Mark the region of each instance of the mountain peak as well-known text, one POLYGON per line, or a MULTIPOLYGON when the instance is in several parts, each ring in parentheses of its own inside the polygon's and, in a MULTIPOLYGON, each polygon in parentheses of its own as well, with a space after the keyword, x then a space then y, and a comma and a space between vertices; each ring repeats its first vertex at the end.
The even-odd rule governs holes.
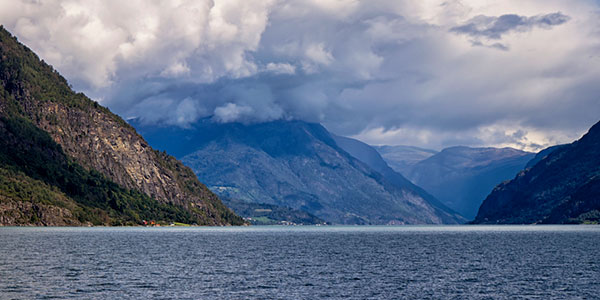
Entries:
POLYGON ((192 125, 192 129, 175 132, 171 129, 140 127, 151 143, 172 153, 172 149, 177 152, 179 157, 194 170, 200 179, 208 184, 212 190, 225 197, 251 202, 285 206, 306 211, 332 223, 365 224, 458 222, 459 218, 434 206, 417 192, 408 188, 400 188, 385 180, 383 176, 349 154, 340 147, 330 133, 320 124, 297 121, 274 121, 258 124, 224 123, 203 122, 192 125), (171 131, 170 136, 187 137, 192 138, 164 140, 165 130, 171 131))

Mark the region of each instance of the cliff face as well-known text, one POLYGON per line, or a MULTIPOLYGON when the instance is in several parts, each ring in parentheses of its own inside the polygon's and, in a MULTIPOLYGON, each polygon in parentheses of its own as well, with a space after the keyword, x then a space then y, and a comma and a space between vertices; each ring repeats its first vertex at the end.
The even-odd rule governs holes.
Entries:
POLYGON ((560 146, 537 162, 534 166, 518 174, 513 180, 505 182, 497 186, 482 204, 474 223, 574 223, 591 222, 598 223, 600 219, 600 123, 597 123, 579 140, 571 144, 560 146))
POLYGON ((104 111, 92 109, 86 111, 78 108, 69 107, 51 102, 37 103, 26 98, 26 112, 28 117, 33 120, 36 125, 50 134, 56 142, 62 146, 65 152, 85 167, 99 171, 115 182, 127 188, 139 190, 160 201, 180 205, 191 204, 201 207, 208 205, 202 199, 214 198, 213 194, 201 185, 197 184, 194 191, 185 190, 185 185, 194 183, 195 177, 189 170, 179 162, 154 150, 137 134, 133 128, 124 124, 113 115, 104 111))
POLYGON ((31 51, 19 43, 7 31, 0 27, 0 115, 8 117, 21 117, 31 122, 40 129, 48 133, 55 142, 59 144, 68 156, 88 170, 98 171, 112 181, 125 188, 139 191, 160 202, 180 206, 194 213, 198 218, 198 223, 210 225, 239 224, 243 221, 231 212, 217 197, 198 181, 193 172, 174 158, 163 153, 153 150, 135 130, 119 117, 82 94, 73 92, 65 80, 53 68, 42 61, 31 51))

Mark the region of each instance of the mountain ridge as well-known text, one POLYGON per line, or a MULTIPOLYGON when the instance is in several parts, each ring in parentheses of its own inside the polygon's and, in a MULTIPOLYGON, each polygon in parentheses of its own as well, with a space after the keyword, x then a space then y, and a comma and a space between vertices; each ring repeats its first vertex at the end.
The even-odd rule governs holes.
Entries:
POLYGON ((415 193, 407 189, 401 190, 389 182, 380 174, 339 147, 326 129, 319 124, 296 121, 281 120, 258 124, 216 123, 209 119, 203 119, 186 129, 136 126, 153 145, 159 148, 163 147, 170 153, 178 153, 180 158, 195 171, 199 178, 208 184, 211 189, 221 196, 240 200, 285 206, 306 211, 329 222, 346 224, 441 223, 443 218, 459 222, 449 215, 438 216, 435 209, 415 193), (164 135, 170 135, 176 142, 166 142, 164 135))
POLYGON ((438 153, 439 151, 414 146, 400 145, 393 146, 387 145, 381 145, 377 146, 373 146, 391 168, 397 172, 404 175, 408 173, 408 170, 417 163, 438 153))
POLYGON ((199 224, 211 225, 242 224, 243 221, 222 204, 218 197, 201 184, 191 170, 169 155, 153 150, 147 143, 129 124, 106 108, 91 100, 81 93, 74 92, 63 77, 2 27, 0 28, 0 115, 10 119, 17 117, 22 119, 48 134, 67 156, 88 172, 97 171, 103 176, 126 190, 136 190, 161 203, 181 207, 193 214, 199 224))
POLYGON ((513 224, 546 223, 565 223, 600 222, 600 122, 598 122, 580 139, 570 144, 559 146, 544 157, 531 167, 522 171, 514 178, 495 187, 482 204, 473 223, 509 223, 513 224))
POLYGON ((402 174, 413 183, 427 191, 444 204, 469 219, 474 218, 482 201, 497 184, 512 177, 525 167, 528 161, 534 158, 534 154, 511 148, 504 148, 484 147, 478 148, 463 146, 456 146, 443 149, 425 159, 419 161, 406 168, 402 174))
MULTIPOLYGON (((333 136, 334 139, 339 146, 347 152, 365 163, 374 170, 383 175, 385 179, 398 186, 406 188, 424 198, 432 205, 438 209, 455 214, 458 216, 460 215, 442 203, 437 199, 422 188, 414 184, 402 175, 391 168, 375 148, 367 144, 355 139, 334 135, 333 136)), ((458 217, 462 219, 462 216, 458 217)))

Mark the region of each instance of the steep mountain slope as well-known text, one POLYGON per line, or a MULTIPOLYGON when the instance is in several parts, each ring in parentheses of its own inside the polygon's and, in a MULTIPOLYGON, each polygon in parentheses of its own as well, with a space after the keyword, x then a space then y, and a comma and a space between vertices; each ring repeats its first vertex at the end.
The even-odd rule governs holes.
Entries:
POLYGON ((428 158, 438 153, 438 151, 427 149, 411 146, 405 146, 401 145, 397 146, 381 145, 383 146, 372 146, 378 151, 382 157, 391 168, 402 175, 409 173, 411 167, 419 162, 428 158))
POLYGON ((466 220, 441 203, 434 197, 421 188, 415 185, 399 173, 392 169, 374 148, 360 141, 350 138, 333 135, 334 140, 336 141, 337 145, 354 157, 358 159, 366 164, 375 171, 383 175, 386 180, 400 188, 406 189, 413 192, 429 202, 433 206, 441 212, 447 212, 453 214, 455 214, 456 218, 461 219, 466 222, 466 220))
POLYGON ((176 221, 195 224, 196 220, 191 213, 178 206, 163 204, 138 191, 123 188, 93 170, 89 171, 82 167, 67 156, 48 134, 35 126, 25 119, 0 117, 0 191, 0 201, 4 207, 0 212, 0 224, 9 225, 29 224, 42 225, 81 225, 85 223, 118 225, 127 224, 138 224, 143 220, 176 221))
POLYGON ((474 218, 481 203, 493 188, 499 183, 514 177, 534 156, 534 154, 510 148, 486 148, 452 147, 444 149, 439 153, 414 165, 406 175, 415 184, 423 188, 449 207, 469 219, 474 218))
POLYGON ((568 145, 564 145, 553 151, 532 167, 520 173, 512 180, 498 185, 485 200, 481 206, 474 223, 561 223, 600 222, 600 122, 592 127, 580 140, 568 145))
POLYGON ((536 154, 534 158, 532 159, 526 164, 525 169, 531 168, 532 167, 540 161, 545 158, 551 153, 565 145, 555 145, 542 150, 536 154))
POLYGON ((138 127, 153 145, 178 155, 186 165, 190 166, 202 181, 207 183, 212 190, 222 196, 248 202, 272 204, 303 210, 332 223, 357 224, 422 223, 455 223, 459 221, 454 215, 441 211, 410 189, 400 188, 386 180, 379 174, 341 149, 335 142, 327 130, 320 125, 296 121, 278 121, 260 124, 246 125, 238 123, 218 124, 206 119, 199 122, 189 129, 157 128, 138 127), (171 136, 170 140, 165 140, 163 136, 171 136))
MULTIPOLYGON (((120 118, 80 93, 73 92, 68 85, 66 80, 8 33, 4 28, 0 27, 0 114, 6 120, 20 119, 49 135, 54 142, 61 146, 57 156, 64 154, 66 158, 60 157, 61 161, 74 163, 86 172, 95 172, 124 191, 138 191, 157 204, 168 204, 182 209, 192 214, 198 224, 241 224, 242 220, 225 207, 217 197, 198 181, 194 173, 171 156, 153 150, 135 130, 120 118)), ((46 182, 54 179, 47 176, 36 179, 46 182)), ((37 149, 50 144, 33 146, 37 149)))

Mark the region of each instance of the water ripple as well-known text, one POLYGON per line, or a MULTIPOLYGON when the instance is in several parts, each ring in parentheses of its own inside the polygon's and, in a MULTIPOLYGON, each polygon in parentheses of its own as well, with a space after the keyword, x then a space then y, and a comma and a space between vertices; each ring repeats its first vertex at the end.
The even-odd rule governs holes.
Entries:
POLYGON ((0 299, 142 299, 387 299, 410 298, 446 299, 595 299, 600 289, 600 226, 436 226, 368 227, 342 226, 334 227, 169 228, 0 228, 0 299))

